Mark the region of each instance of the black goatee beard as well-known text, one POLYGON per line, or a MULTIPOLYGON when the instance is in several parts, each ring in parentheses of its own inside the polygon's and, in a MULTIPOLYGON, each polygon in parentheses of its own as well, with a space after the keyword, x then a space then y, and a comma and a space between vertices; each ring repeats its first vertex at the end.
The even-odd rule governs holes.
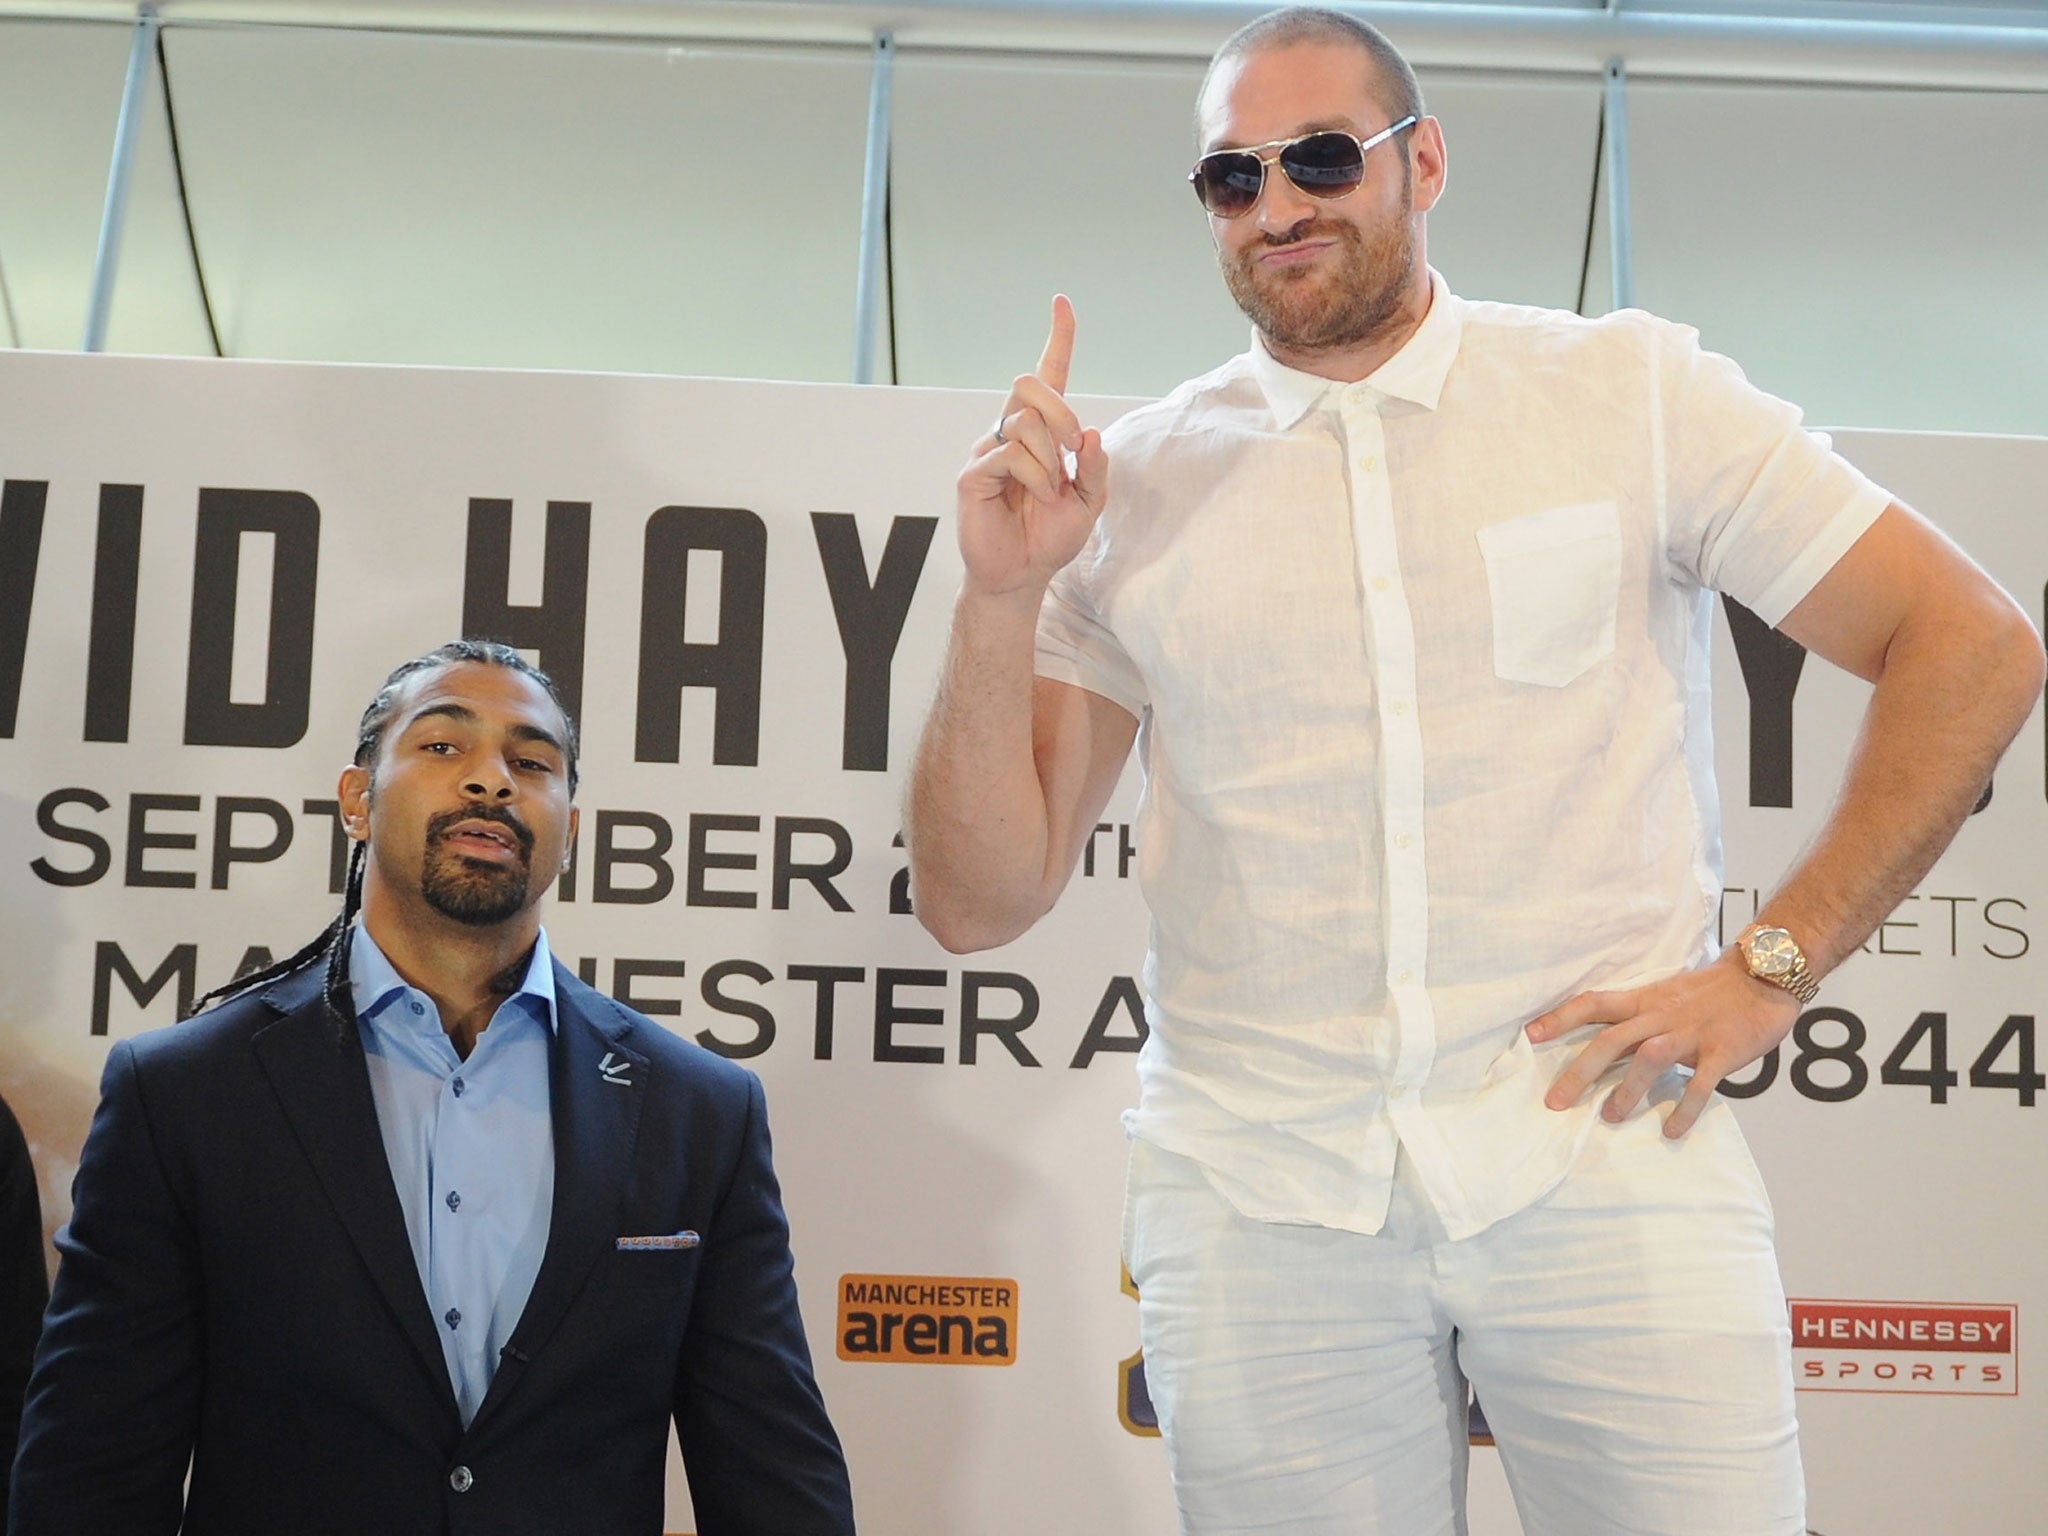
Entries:
POLYGON ((515 917, 527 904, 531 873, 532 832, 508 811, 493 806, 480 806, 436 815, 428 824, 421 880, 422 897, 436 912, 472 927, 490 927, 515 917), (505 827, 518 842, 521 857, 511 865, 497 866, 471 861, 440 847, 447 830, 464 821, 487 821, 505 827))

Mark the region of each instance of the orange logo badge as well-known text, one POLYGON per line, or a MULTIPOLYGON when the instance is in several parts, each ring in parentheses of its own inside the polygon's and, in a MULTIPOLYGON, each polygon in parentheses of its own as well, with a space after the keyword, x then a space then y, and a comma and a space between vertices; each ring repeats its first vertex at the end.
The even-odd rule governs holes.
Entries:
POLYGON ((1009 1365, 1016 1359, 1019 1288, 1014 1280, 1002 1278, 846 1274, 839 1281, 837 1356, 844 1361, 961 1365, 1009 1365))

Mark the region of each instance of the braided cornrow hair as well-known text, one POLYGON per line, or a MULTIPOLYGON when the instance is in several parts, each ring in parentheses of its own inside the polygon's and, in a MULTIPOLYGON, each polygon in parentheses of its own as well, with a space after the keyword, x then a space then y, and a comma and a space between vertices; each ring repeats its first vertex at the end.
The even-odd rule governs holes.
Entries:
MULTIPOLYGON (((393 716, 403 684, 418 673, 456 664, 473 663, 506 667, 539 684, 560 712, 566 729, 565 752, 569 787, 572 797, 578 784, 578 733, 551 679, 512 647, 490 640, 461 638, 400 665, 388 676, 361 716, 352 762, 372 772, 383 733, 393 716)), ((287 958, 236 979, 199 997, 188 1012, 188 1018, 220 1000, 238 996, 298 970, 325 954, 326 964, 321 996, 330 1014, 341 1024, 353 1022, 353 1008, 349 993, 349 951, 354 924, 360 909, 367 841, 353 841, 350 849, 344 883, 344 903, 338 916, 312 940, 287 958)))

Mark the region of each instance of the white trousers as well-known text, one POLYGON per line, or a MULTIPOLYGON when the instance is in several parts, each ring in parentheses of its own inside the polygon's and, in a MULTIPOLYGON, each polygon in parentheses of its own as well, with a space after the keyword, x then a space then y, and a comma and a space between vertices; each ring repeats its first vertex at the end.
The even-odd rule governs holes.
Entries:
POLYGON ((1389 1222, 1377 1236, 1248 1220, 1214 1192, 1196 1163, 1141 1141, 1132 1146, 1124 1251, 1138 1290, 1147 1383, 1165 1438, 1183 1533, 1194 1536, 1257 1532, 1304 1536, 1465 1536, 1466 1381, 1489 1421, 1527 1536, 1796 1536, 1806 1528, 1793 1403, 1789 1324, 1763 1183, 1725 1103, 1715 1103, 1681 1142, 1663 1139, 1657 1114, 1640 1111, 1619 1127, 1600 1122, 1562 1184, 1533 1206, 1463 1241, 1448 1241, 1410 1168, 1399 1168, 1389 1222))

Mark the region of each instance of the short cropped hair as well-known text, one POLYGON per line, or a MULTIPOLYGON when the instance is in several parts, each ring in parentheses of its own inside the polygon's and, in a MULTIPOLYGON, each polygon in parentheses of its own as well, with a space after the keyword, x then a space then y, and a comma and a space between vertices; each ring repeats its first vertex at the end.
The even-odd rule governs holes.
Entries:
POLYGON ((1315 6, 1291 6, 1257 17, 1226 40, 1213 57, 1197 100, 1206 103, 1210 82, 1221 67, 1253 52, 1308 42, 1349 44, 1365 52, 1372 64, 1372 87, 1375 100, 1386 111, 1390 124, 1409 116, 1423 117, 1425 109, 1418 81, 1408 61, 1376 27, 1346 12, 1315 6))

